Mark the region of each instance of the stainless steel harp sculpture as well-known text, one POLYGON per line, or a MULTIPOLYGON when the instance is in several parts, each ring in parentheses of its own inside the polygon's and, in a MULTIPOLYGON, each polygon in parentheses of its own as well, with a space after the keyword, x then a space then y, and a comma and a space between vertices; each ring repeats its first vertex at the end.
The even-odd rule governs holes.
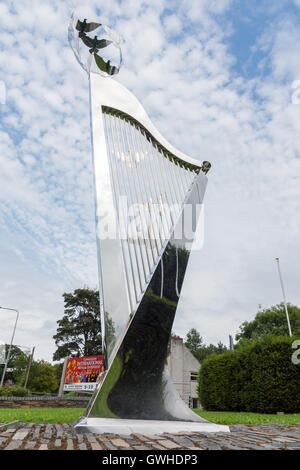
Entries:
POLYGON ((109 37, 109 46, 113 46, 120 52, 121 41, 115 33, 98 23, 87 23, 72 18, 69 30, 69 38, 76 57, 88 73, 90 86, 91 121, 96 201, 97 244, 99 259, 100 297, 105 372, 91 400, 86 412, 86 418, 117 418, 155 420, 205 421, 188 408, 174 389, 168 374, 166 363, 169 340, 199 213, 207 182, 206 174, 211 164, 192 159, 170 145, 156 129, 139 102, 129 90, 109 77, 120 69, 121 57, 118 64, 113 65, 102 56, 96 60, 100 45, 106 44, 96 37, 93 42, 86 38, 87 32, 102 26, 109 37), (90 47, 86 63, 82 58, 80 47, 86 45, 90 47), (93 63, 97 71, 92 71, 93 63))

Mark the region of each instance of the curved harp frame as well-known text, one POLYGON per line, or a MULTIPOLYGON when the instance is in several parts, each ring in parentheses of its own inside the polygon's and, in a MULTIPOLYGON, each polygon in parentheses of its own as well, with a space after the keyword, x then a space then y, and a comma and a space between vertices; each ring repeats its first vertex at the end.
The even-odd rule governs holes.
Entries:
MULTIPOLYGON (((118 82, 95 73, 90 73, 90 90, 91 124, 96 205, 97 243, 99 267, 101 320, 104 362, 106 371, 104 377, 94 393, 86 412, 87 417, 163 419, 203 421, 183 403, 174 389, 164 366, 168 351, 168 343, 189 254, 185 252, 183 241, 176 243, 174 233, 183 223, 183 210, 186 204, 202 204, 208 177, 201 170, 203 162, 191 158, 175 148, 159 133, 134 95, 118 82), (159 156, 176 165, 176 171, 187 170, 184 174, 186 187, 184 198, 180 194, 175 182, 170 185, 181 206, 180 210, 172 222, 169 233, 161 235, 160 245, 155 247, 152 270, 146 273, 144 283, 140 282, 141 290, 133 301, 128 284, 128 274, 121 239, 119 213, 116 201, 116 190, 114 186, 116 168, 112 167, 111 159, 110 140, 107 136, 109 119, 120 119, 136 129, 156 150, 159 156), (165 296, 163 282, 165 269, 170 270, 174 263, 174 293, 165 296), (100 230, 104 223, 116 228, 116 237, 107 236, 100 230), (107 340, 110 326, 107 315, 114 321, 114 341, 109 344, 107 340), (120 404, 121 393, 125 393, 128 406, 120 404), (184 266, 178 267, 182 259, 184 266), (161 279, 159 289, 157 278, 161 279)), ((135 241, 132 248, 136 249, 135 241)), ((132 268, 133 278, 135 272, 132 268)))

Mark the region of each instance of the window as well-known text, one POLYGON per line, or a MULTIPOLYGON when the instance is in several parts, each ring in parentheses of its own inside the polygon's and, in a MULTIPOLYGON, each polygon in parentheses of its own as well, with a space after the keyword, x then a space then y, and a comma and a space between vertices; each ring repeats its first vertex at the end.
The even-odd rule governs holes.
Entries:
POLYGON ((198 375, 198 373, 196 372, 191 372, 190 379, 192 381, 197 381, 198 375))

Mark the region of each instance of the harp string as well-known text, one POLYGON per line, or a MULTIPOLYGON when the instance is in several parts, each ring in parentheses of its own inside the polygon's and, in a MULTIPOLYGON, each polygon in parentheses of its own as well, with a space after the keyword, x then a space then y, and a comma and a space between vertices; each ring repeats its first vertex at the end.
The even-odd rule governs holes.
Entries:
MULTIPOLYGON (((135 310, 157 266, 161 262, 161 297, 163 293, 163 261, 162 256, 189 194, 197 177, 198 171, 192 169, 185 165, 174 155, 169 154, 144 128, 131 120, 127 115, 123 116, 107 108, 103 109, 105 131, 115 205, 119 224, 122 220, 121 233, 121 243, 129 301, 131 312, 135 310), (126 203, 119 204, 121 195, 126 203), (128 217, 133 206, 133 218, 128 217)), ((175 289, 178 294, 178 253, 176 249, 176 272, 175 289)))

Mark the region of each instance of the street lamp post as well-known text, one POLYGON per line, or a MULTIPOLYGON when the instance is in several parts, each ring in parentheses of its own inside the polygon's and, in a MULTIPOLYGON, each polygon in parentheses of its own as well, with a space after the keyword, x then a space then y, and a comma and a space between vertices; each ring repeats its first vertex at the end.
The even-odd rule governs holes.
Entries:
POLYGON ((285 294, 283 282, 280 268, 279 259, 280 258, 275 258, 275 259, 277 263, 279 276, 282 290, 284 303, 286 315, 288 325, 289 335, 292 336, 292 333, 290 323, 287 306, 285 294))
POLYGON ((0 309, 3 309, 13 311, 17 313, 16 319, 15 323, 11 340, 8 352, 6 361, 5 362, 4 368, 1 380, 0 387, 4 386, 3 385, 6 371, 10 357, 10 355, 12 347, 14 337, 17 323, 19 316, 19 311, 15 309, 10 308, 0 307, 0 309))

